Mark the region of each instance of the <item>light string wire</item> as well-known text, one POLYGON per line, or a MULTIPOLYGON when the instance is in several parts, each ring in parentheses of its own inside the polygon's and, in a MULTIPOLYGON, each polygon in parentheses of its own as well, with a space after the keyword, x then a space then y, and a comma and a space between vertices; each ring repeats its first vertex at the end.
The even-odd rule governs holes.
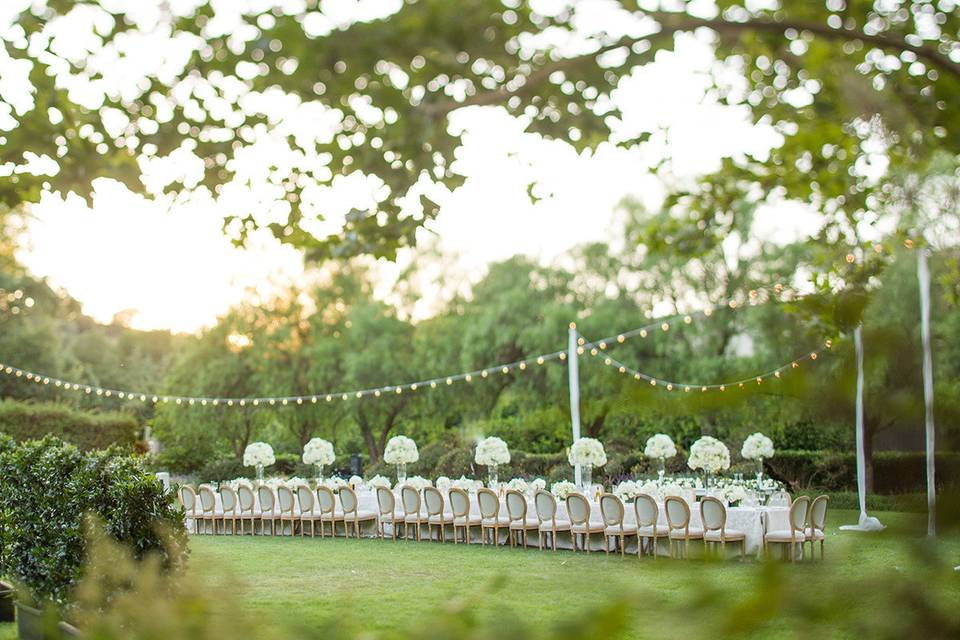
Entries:
MULTIPOLYGON (((511 362, 451 375, 429 378, 413 382, 352 390, 301 395, 245 397, 221 397, 170 395, 108 388, 96 385, 73 382, 23 369, 0 362, 0 372, 42 385, 48 385, 92 395, 160 404, 242 407, 263 405, 276 406, 315 404, 324 401, 359 399, 367 397, 381 397, 385 394, 401 394, 406 391, 414 392, 420 389, 435 389, 444 385, 449 386, 457 382, 472 382, 475 378, 486 379, 497 373, 504 375, 516 370, 522 371, 533 365, 541 365, 551 361, 566 361, 568 350, 562 349, 511 362)), ((781 302, 788 301, 778 298, 784 290, 782 283, 750 290, 746 296, 746 302, 735 298, 697 312, 660 317, 643 326, 589 343, 578 331, 578 354, 604 349, 615 342, 620 343, 637 336, 645 338, 658 328, 665 333, 680 318, 684 324, 691 324, 696 316, 708 318, 716 311, 727 308, 735 310, 747 304, 752 305, 774 299, 781 302), (763 299, 772 290, 777 297, 763 299)), ((653 378, 634 369, 629 370, 647 380, 653 378)), ((807 354, 803 359, 816 358, 816 354, 807 354)), ((628 369, 618 361, 618 368, 628 369)), ((707 387, 720 387, 726 385, 707 385, 707 387)))

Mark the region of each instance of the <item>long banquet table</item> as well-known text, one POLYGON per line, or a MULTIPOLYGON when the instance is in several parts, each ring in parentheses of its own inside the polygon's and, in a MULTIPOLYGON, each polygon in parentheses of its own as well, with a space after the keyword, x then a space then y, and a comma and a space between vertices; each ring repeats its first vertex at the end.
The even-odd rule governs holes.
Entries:
MULTIPOLYGON (((746 554, 757 554, 762 547, 764 530, 789 529, 789 508, 784 506, 738 506, 727 508, 727 528, 744 532, 746 536, 746 554)), ((358 510, 375 514, 379 511, 375 492, 367 489, 357 490, 358 510)), ((361 537, 377 537, 376 521, 361 522, 361 537)), ((701 527, 701 519, 698 504, 687 499, 691 507, 691 527, 701 527)), ((599 502, 591 500, 591 523, 598 525, 603 523, 599 502)), ((560 532, 557 537, 557 548, 573 549, 571 534, 560 532)), ((636 520, 633 502, 626 502, 624 524, 635 525, 636 520)), ((569 521, 565 501, 557 500, 557 522, 569 521)), ((591 550, 603 551, 604 547, 603 535, 594 532, 591 537, 591 550)), ((470 493, 471 515, 479 517, 480 511, 476 493, 470 493)), ((536 511, 532 496, 527 495, 528 518, 536 519, 536 511)), ((480 527, 476 524, 471 530, 471 542, 480 543, 480 527)), ((505 545, 508 539, 508 527, 501 525, 499 543, 505 545)), ((529 531, 527 544, 535 547, 537 543, 537 531, 529 531)), ((636 538, 627 541, 626 552, 637 553, 636 538)), ((423 504, 421 512, 423 534, 426 538, 426 524, 428 515, 423 504)), ((667 525, 663 503, 660 501, 659 525, 667 525)), ((215 514, 222 514, 220 494, 215 491, 216 500, 215 514)), ((399 492, 394 491, 398 514, 403 510, 399 492)), ((254 514, 258 516, 261 512, 258 496, 255 491, 254 514)), ((445 540, 453 541, 452 526, 445 528, 445 540)), ((739 545, 727 544, 728 555, 738 552, 739 545)), ((294 515, 299 517, 301 509, 295 493, 294 515)), ((501 516, 507 515, 505 498, 501 496, 501 516)), ((658 548, 658 553, 667 554, 667 544, 665 540, 658 548)), ((449 501, 445 495, 447 516, 452 520, 452 515, 449 511, 449 501)), ((386 524, 385 529, 388 536, 392 534, 391 525, 386 524)), ((337 513, 342 511, 337 495, 337 513)), ((290 533, 288 523, 282 533, 290 533)), ((338 533, 342 531, 342 525, 337 525, 338 533)), ((438 530, 434 526, 434 536, 438 530)), ((615 546, 611 540, 611 549, 615 546)))

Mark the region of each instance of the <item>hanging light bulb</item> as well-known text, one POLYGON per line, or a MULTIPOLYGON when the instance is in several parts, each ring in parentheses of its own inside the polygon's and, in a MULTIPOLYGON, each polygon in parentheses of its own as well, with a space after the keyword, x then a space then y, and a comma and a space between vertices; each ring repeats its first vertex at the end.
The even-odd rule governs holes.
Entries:
POLYGON ((626 373, 626 369, 624 366, 620 366, 618 370, 620 374, 626 373))
POLYGON ((245 406, 246 401, 244 399, 240 399, 242 400, 239 400, 239 405, 241 406, 245 406))
POLYGON ((381 391, 378 389, 374 391, 375 398, 376 397, 380 397, 381 395, 381 391))
POLYGON ((663 324, 662 322, 661 328, 664 332, 668 331, 670 327, 669 323, 664 322, 663 324))
POLYGON ((668 383, 666 387, 668 391, 672 391, 673 389, 673 385, 668 383))
POLYGON ((816 352, 812 352, 814 353, 811 353, 810 358, 812 360, 816 360, 818 356, 816 352))
POLYGON ((648 334, 646 329, 641 329, 639 334, 641 337, 642 338, 646 338, 648 334))
POLYGON ((448 377, 446 380, 446 384, 448 385, 452 385, 453 383, 453 379, 448 377))
POLYGON ((609 366, 612 364, 612 360, 609 358, 605 358, 604 363, 605 365, 609 366))
POLYGON ((598 351, 596 348, 592 348, 590 353, 591 353, 592 356, 596 356, 598 355, 598 351))
POLYGON ((402 387, 398 386, 397 388, 396 386, 395 393, 397 394, 401 394, 402 392, 402 387))
POLYGON ((538 365, 543 365, 544 363, 544 358, 542 357, 538 357, 536 361, 538 365))
POLYGON ((472 381, 472 377, 470 374, 466 374, 464 378, 467 383, 468 381, 468 383, 472 381))
POLYGON ((346 401, 347 400, 348 400, 349 395, 345 393, 343 394, 342 395, 342 400, 346 401))
POLYGON ((584 353, 584 349, 581 345, 581 347, 578 347, 577 350, 576 350, 579 355, 581 355, 584 353))
POLYGON ((561 361, 565 361, 567 357, 567 356, 566 352, 561 352, 558 357, 561 361))
POLYGON ((356 392, 355 396, 359 399, 360 398, 362 398, 362 392, 356 392))
POLYGON ((507 366, 503 366, 501 370, 502 374, 506 374, 509 372, 509 368, 507 366))
POLYGON ((521 370, 525 370, 527 366, 526 363, 527 362, 521 362, 519 365, 519 369, 521 370))
POLYGON ((489 374, 488 370, 484 369, 486 370, 481 371, 481 377, 483 378, 487 378, 489 374))
POLYGON ((431 381, 430 383, 430 387, 434 389, 437 387, 437 383, 435 381, 431 381))
POLYGON ((418 384, 416 383, 414 383, 410 385, 410 389, 415 392, 418 388, 418 384))
POLYGON ((692 323, 692 318, 690 315, 686 315, 685 317, 684 315, 684 323, 689 325, 690 324, 692 323))
POLYGON ((607 344, 605 342, 601 341, 599 344, 600 349, 603 350, 607 348, 607 344))

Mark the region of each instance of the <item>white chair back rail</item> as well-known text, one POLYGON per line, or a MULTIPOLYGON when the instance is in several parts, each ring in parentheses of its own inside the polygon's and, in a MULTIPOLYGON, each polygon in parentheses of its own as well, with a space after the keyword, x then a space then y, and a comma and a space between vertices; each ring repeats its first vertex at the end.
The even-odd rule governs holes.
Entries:
POLYGON ((669 496, 665 498, 665 509, 667 517, 668 525, 671 529, 688 529, 690 522, 690 510, 687 503, 683 498, 675 496, 669 496))
POLYGON ((423 491, 423 496, 428 516, 442 515, 444 508, 444 501, 441 492, 434 487, 425 487, 423 491))
POLYGON ((807 496, 800 496, 792 503, 790 510, 790 518, 791 528, 796 531, 803 531, 806 523, 810 501, 807 496))
POLYGON ((552 493, 540 489, 535 496, 535 506, 539 520, 544 521, 551 521, 556 517, 557 511, 557 505, 556 500, 552 493))
POLYGON ((277 488, 278 504, 281 513, 292 516, 295 504, 293 491, 289 487, 281 485, 277 488))
POLYGON ((223 510, 225 514, 232 514, 236 513, 237 501, 237 497, 235 491, 230 487, 224 486, 220 488, 221 502, 223 510))
POLYGON ((408 516, 419 516, 421 504, 420 494, 417 489, 408 485, 406 485, 401 488, 401 498, 405 514, 408 516))
POLYGON ((379 511, 381 515, 393 516, 396 508, 396 502, 393 492, 382 486, 376 488, 376 494, 379 511))
POLYGON ((455 518, 466 518, 470 512, 470 507, 469 496, 463 489, 457 488, 452 488, 449 492, 449 497, 451 505, 451 510, 455 518))
POLYGON ((659 507, 656 501, 652 496, 645 494, 641 494, 636 497, 634 504, 636 518, 638 527, 647 527, 656 525, 659 518, 659 507))
POLYGON ((216 505, 216 498, 211 487, 202 484, 199 489, 199 494, 201 506, 204 513, 213 513, 216 505))
POLYGON ((606 526, 617 526, 622 524, 624 519, 624 507, 623 503, 619 497, 613 494, 608 494, 601 495, 600 504, 602 517, 606 526))
POLYGON ((257 490, 261 511, 266 513, 274 510, 274 495, 272 489, 265 485, 260 485, 257 490))
POLYGON ((313 493, 307 485, 302 484, 297 486, 297 497, 301 513, 311 513, 314 509, 314 500, 313 493))
POLYGON ((241 513, 252 513, 255 505, 255 497, 251 488, 245 485, 239 485, 237 490, 239 506, 241 513))
POLYGON ((500 503, 497 494, 488 488, 482 488, 478 490, 478 501, 481 517, 485 519, 496 518, 499 513, 500 503))
POLYGON ((355 515, 358 510, 358 500, 356 494, 352 488, 346 486, 341 488, 339 492, 341 505, 344 513, 345 514, 355 515))
POLYGON ((720 530, 725 527, 727 515, 725 506, 721 501, 714 497, 706 496, 700 502, 702 526, 706 530, 720 530))
POLYGON ((197 501, 195 492, 192 487, 186 485, 182 485, 179 490, 180 500, 186 512, 192 515, 196 510, 197 501))
POLYGON ((327 514, 334 513, 336 506, 336 500, 332 490, 328 487, 321 485, 317 487, 316 492, 318 500, 318 505, 322 514, 327 514))
POLYGON ((572 524, 577 525, 583 525, 588 523, 590 518, 591 512, 590 504, 586 497, 578 493, 572 493, 567 496, 566 501, 569 519, 572 524))
POLYGON ((810 506, 810 525, 812 529, 823 530, 825 526, 826 513, 829 499, 827 495, 821 495, 814 499, 810 506))
POLYGON ((511 489, 506 492, 506 507, 510 520, 515 522, 517 521, 522 522, 526 520, 527 508, 527 503, 524 495, 519 491, 511 489))

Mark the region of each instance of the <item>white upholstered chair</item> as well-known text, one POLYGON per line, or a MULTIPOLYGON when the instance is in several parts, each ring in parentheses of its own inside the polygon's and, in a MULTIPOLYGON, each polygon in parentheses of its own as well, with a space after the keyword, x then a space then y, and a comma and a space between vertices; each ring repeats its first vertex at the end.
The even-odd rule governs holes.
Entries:
POLYGON ((353 525, 354 535, 358 540, 360 537, 360 527, 361 523, 375 521, 377 517, 376 512, 359 508, 359 502, 355 492, 350 486, 342 486, 339 491, 340 501, 343 511, 344 529, 345 537, 349 537, 349 529, 351 524, 353 525))
POLYGON ((810 542, 811 560, 815 559, 815 542, 820 541, 821 560, 823 559, 825 534, 825 521, 829 497, 824 494, 815 498, 810 505, 809 512, 809 521, 806 533, 806 540, 810 542))
POLYGON ((647 494, 640 494, 635 498, 634 507, 637 525, 638 547, 638 556, 643 554, 643 539, 650 539, 650 549, 655 560, 658 552, 658 540, 669 536, 669 526, 659 524, 659 507, 655 498, 647 494))
POLYGON ((218 513, 216 509, 216 499, 212 488, 208 485, 200 485, 198 490, 201 510, 198 517, 205 533, 209 522, 212 534, 217 534, 217 524, 222 518, 222 512, 218 513))
POLYGON ((290 536, 295 535, 296 523, 299 522, 299 518, 295 512, 295 500, 293 490, 283 484, 277 487, 277 506, 279 514, 280 530, 281 535, 285 535, 285 523, 290 523, 290 536))
POLYGON ((527 531, 538 531, 540 523, 537 519, 528 515, 528 507, 525 495, 517 490, 511 489, 506 491, 506 507, 509 520, 509 540, 511 547, 515 547, 515 538, 521 538, 523 548, 527 549, 527 531))
POLYGON ((724 503, 715 497, 706 496, 700 501, 701 520, 704 532, 703 536, 704 544, 715 546, 719 542, 723 557, 725 557, 725 543, 730 542, 739 542, 741 546, 741 557, 745 557, 746 536, 744 532, 726 527, 727 513, 724 503))
POLYGON ((184 511, 185 519, 191 522, 195 533, 199 534, 200 530, 199 509, 199 504, 196 493, 192 487, 184 484, 179 487, 178 493, 178 497, 184 511))
POLYGON ((766 502, 766 506, 786 507, 790 507, 793 501, 791 495, 786 491, 781 490, 771 493, 766 502))
POLYGON ((789 544, 791 562, 796 560, 796 547, 798 543, 802 554, 805 548, 806 534, 805 529, 810 501, 808 496, 800 496, 790 505, 789 518, 789 529, 774 530, 766 532, 764 536, 764 549, 768 554, 770 543, 782 544, 785 551, 789 544))
POLYGON ((609 556, 609 541, 612 536, 615 542, 619 539, 621 558, 625 553, 625 542, 627 537, 637 536, 637 525, 624 523, 625 509, 622 500, 617 496, 611 493, 606 493, 601 496, 600 503, 601 512, 604 523, 604 533, 605 551, 609 556))
POLYGON ((556 551, 557 546, 556 539, 556 533, 564 531, 570 531, 571 524, 568 520, 557 520, 557 502, 552 493, 540 489, 535 495, 534 502, 539 522, 538 533, 538 542, 540 550, 544 548, 544 540, 549 533, 552 544, 552 550, 556 551))
POLYGON ((376 488, 376 494, 378 506, 378 531, 381 539, 385 539, 385 524, 391 524, 392 539, 396 540, 399 528, 404 522, 404 514, 397 511, 396 500, 392 491, 388 488, 381 486, 376 488))
POLYGON ((310 525, 311 537, 315 537, 315 523, 321 519, 321 513, 316 507, 316 502, 313 491, 306 484, 301 484, 297 486, 296 494, 300 510, 299 516, 300 526, 300 535, 304 538, 307 522, 310 525))
POLYGON ((689 504, 685 499, 675 496, 667 496, 665 500, 665 507, 669 530, 670 557, 674 557, 674 542, 677 542, 678 556, 689 558, 689 541, 703 539, 703 529, 690 526, 691 514, 689 504))
POLYGON ((421 525, 423 520, 421 512, 421 497, 419 491, 415 488, 405 484, 401 489, 401 500, 404 512, 404 539, 406 542, 409 538, 408 532, 412 525, 414 529, 414 539, 418 541, 421 539, 421 525))
POLYGON ((257 495, 259 500, 260 508, 259 518, 261 522, 261 534, 265 536, 265 526, 269 521, 271 528, 271 536, 275 535, 275 531, 277 519, 277 514, 275 506, 275 497, 272 489, 264 484, 257 487, 257 495))
POLYGON ((499 532, 501 527, 506 528, 509 532, 509 517, 500 514, 500 501, 497 493, 487 487, 482 487, 477 491, 477 496, 481 518, 481 540, 482 544, 486 544, 488 532, 492 533, 492 544, 499 545, 499 532))
POLYGON ((458 530, 463 530, 464 536, 464 543, 470 543, 471 528, 475 526, 480 526, 482 521, 481 516, 471 514, 469 496, 466 491, 460 488, 455 487, 450 489, 448 493, 453 517, 452 521, 455 545, 458 541, 458 530))
POLYGON ((330 522, 332 536, 336 538, 336 523, 344 521, 344 515, 342 510, 338 509, 335 495, 329 486, 322 485, 316 486, 317 506, 320 513, 320 525, 321 537, 325 537, 325 524, 330 522))
POLYGON ((439 528, 439 540, 441 543, 445 542, 445 526, 453 524, 453 514, 446 511, 443 496, 440 490, 432 486, 424 487, 423 493, 423 497, 427 513, 428 537, 431 541, 433 540, 432 533, 435 526, 439 528))
POLYGON ((603 533, 605 528, 602 523, 592 523, 590 518, 591 514, 591 506, 589 501, 584 495, 577 493, 570 493, 566 499, 566 503, 574 551, 576 551, 578 536, 582 536, 583 542, 582 546, 583 550, 589 553, 592 533, 603 533))
POLYGON ((231 535, 236 535, 236 528, 238 517, 238 501, 236 492, 230 486, 222 485, 219 490, 221 499, 223 532, 226 534, 226 525, 229 520, 231 526, 231 535))
POLYGON ((251 535, 255 535, 256 531, 255 523, 259 518, 259 513, 256 509, 256 502, 255 495, 251 487, 244 484, 240 484, 237 489, 238 509, 238 517, 240 524, 241 536, 245 531, 244 522, 249 521, 251 535))

